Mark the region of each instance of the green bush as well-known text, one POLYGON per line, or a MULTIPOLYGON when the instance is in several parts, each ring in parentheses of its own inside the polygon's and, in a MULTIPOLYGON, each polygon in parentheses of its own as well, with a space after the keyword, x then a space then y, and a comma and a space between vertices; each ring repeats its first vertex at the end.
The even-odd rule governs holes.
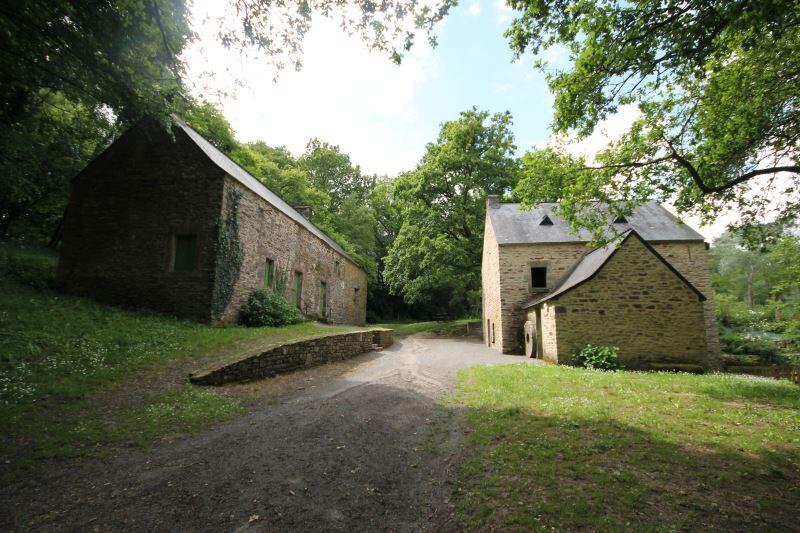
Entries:
POLYGON ((303 321, 303 317, 298 309, 289 303, 281 296, 271 291, 265 290, 258 290, 251 294, 247 301, 240 310, 240 324, 251 327, 271 326, 275 327, 298 323, 303 321))
POLYGON ((731 332, 720 335, 721 347, 723 352, 736 355, 757 355, 761 363, 767 364, 778 363, 782 361, 779 355, 779 348, 776 341, 766 338, 731 332))
POLYGON ((618 357, 618 348, 614 346, 609 346, 589 344, 574 356, 574 361, 579 365, 586 368, 602 370, 615 370, 620 368, 618 357))
POLYGON ((719 323, 725 326, 736 329, 752 329, 761 331, 765 331, 770 328, 771 316, 771 310, 765 306, 759 306, 755 309, 751 309, 743 302, 728 294, 724 294, 714 293, 717 319, 719 323))
POLYGON ((26 247, 3 242, 0 246, 0 276, 6 277, 16 282, 41 290, 49 288, 54 280, 57 257, 55 253, 49 250, 32 247, 26 247))

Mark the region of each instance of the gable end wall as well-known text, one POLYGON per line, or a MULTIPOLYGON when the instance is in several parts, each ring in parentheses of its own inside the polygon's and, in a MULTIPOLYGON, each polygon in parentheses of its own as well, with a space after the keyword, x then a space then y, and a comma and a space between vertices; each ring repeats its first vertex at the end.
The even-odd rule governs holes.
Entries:
POLYGON ((216 221, 221 208, 223 175, 181 131, 176 130, 174 140, 156 124, 145 121, 132 128, 113 144, 72 181, 56 276, 56 286, 69 293, 90 297, 109 304, 130 308, 142 308, 209 323, 215 264, 213 242, 216 221), (170 272, 171 242, 175 233, 195 233, 198 237, 197 267, 191 272, 170 272))
POLYGON ((554 300, 547 302, 547 307, 555 313, 557 325, 557 357, 559 363, 570 363, 574 354, 589 343, 619 346, 621 362, 631 368, 644 367, 650 362, 668 362, 706 365, 708 361, 704 307, 696 294, 636 238, 629 238, 613 255, 595 277, 554 300))

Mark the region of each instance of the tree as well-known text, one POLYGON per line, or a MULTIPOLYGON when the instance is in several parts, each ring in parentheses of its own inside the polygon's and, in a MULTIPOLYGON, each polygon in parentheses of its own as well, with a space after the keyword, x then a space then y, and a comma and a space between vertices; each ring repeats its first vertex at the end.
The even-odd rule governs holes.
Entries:
MULTIPOLYGON (((0 94, 1 99, 0 122, 11 126, 28 112, 32 101, 41 89, 59 91, 72 101, 108 106, 127 125, 146 113, 165 118, 169 112, 182 109, 185 98, 182 78, 186 69, 180 52, 195 36, 189 25, 189 2, 184 0, 87 0, 80 2, 65 0, 24 0, 16 3, 4 3, 0 10, 0 94)), ((291 63, 296 69, 301 66, 302 42, 315 15, 336 19, 344 31, 360 35, 373 49, 386 51, 398 62, 404 51, 410 48, 418 31, 430 34, 432 28, 448 11, 454 0, 447 0, 421 5, 414 0, 388 0, 381 3, 322 0, 318 2, 274 2, 267 0, 228 0, 228 13, 218 21, 220 42, 233 51, 255 50, 279 69, 291 63)))
POLYGON ((749 249, 737 233, 727 232, 715 240, 710 250, 712 280, 716 291, 735 296, 739 300, 745 302, 751 310, 755 304, 763 304, 769 296, 770 288, 768 277, 771 266, 767 256, 761 249, 749 249))
POLYGON ((337 211, 345 201, 349 198, 363 203, 374 185, 375 177, 363 175, 359 166, 352 163, 348 154, 343 154, 338 146, 313 138, 307 144, 305 153, 300 158, 300 164, 309 174, 311 180, 315 187, 328 193, 331 201, 329 208, 337 211))
POLYGON ((435 303, 441 310, 461 314, 477 311, 480 287, 480 267, 486 199, 487 194, 505 194, 517 180, 518 164, 513 155, 516 149, 510 129, 512 118, 508 112, 491 115, 487 112, 473 109, 462 113, 458 119, 442 124, 437 141, 427 145, 426 152, 416 169, 397 178, 395 185, 395 199, 400 212, 402 224, 386 258, 384 275, 386 282, 393 293, 402 295, 407 303, 435 303))
POLYGON ((101 110, 68 100, 62 93, 41 90, 29 104, 28 114, 17 121, 14 128, 0 129, 0 185, 0 238, 47 243, 58 226, 66 206, 70 180, 79 172, 86 163, 104 149, 117 131, 111 118, 101 110), (18 135, 23 130, 24 136, 18 135))
POLYGON ((600 196, 627 212, 652 197, 673 201, 680 211, 698 213, 711 220, 726 206, 740 207, 745 225, 751 222, 779 197, 781 217, 787 221, 799 215, 800 149, 800 0, 731 0, 678 2, 673 0, 509 0, 509 5, 521 13, 505 34, 518 57, 528 51, 537 54, 552 47, 566 47, 572 60, 572 68, 548 74, 550 89, 555 95, 554 133, 584 137, 595 131, 600 121, 626 105, 635 105, 639 114, 630 129, 589 164, 579 158, 559 167, 561 175, 529 176, 518 193, 533 204, 555 193, 569 205, 564 215, 573 226, 586 226, 600 234, 591 200, 600 196))
POLYGON ((184 46, 192 36, 188 22, 187 6, 183 0, 110 1, 25 0, 14 4, 4 3, 0 10, 0 93, 2 100, 0 123, 13 127, 36 107, 37 95, 44 89, 61 93, 72 102, 79 102, 90 107, 106 105, 127 124, 147 112, 159 115, 173 108, 175 99, 180 96, 182 68, 178 58, 184 46))

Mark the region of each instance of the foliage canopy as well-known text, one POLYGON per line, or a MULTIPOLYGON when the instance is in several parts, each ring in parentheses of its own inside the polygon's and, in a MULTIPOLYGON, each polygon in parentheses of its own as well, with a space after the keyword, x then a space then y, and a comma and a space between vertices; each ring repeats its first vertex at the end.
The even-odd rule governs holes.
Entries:
POLYGON ((711 220, 725 207, 739 207, 746 225, 765 213, 770 202, 777 203, 783 220, 798 216, 798 181, 800 177, 800 55, 800 3, 796 0, 735 0, 678 2, 671 0, 510 0, 508 4, 520 13, 506 33, 513 51, 519 56, 529 51, 536 54, 553 47, 569 51, 572 67, 548 73, 548 81, 555 98, 554 133, 585 137, 596 131, 601 121, 627 105, 636 106, 636 117, 628 131, 590 162, 545 150, 529 153, 525 176, 518 193, 529 203, 555 199, 564 201, 563 215, 575 226, 586 226, 602 241, 599 218, 590 216, 592 199, 606 200, 626 212, 650 198, 673 201, 680 211, 698 213, 711 220), (535 174, 543 165, 554 165, 552 171, 535 174))

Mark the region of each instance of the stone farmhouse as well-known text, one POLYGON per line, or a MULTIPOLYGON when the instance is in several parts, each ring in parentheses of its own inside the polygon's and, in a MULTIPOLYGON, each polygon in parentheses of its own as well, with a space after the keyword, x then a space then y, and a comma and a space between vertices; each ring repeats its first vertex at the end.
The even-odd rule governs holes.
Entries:
POLYGON ((482 264, 484 339, 488 345, 506 353, 521 353, 558 363, 570 363, 574 354, 588 344, 616 345, 619 349, 621 362, 632 369, 685 365, 716 366, 719 356, 719 341, 709 278, 707 247, 701 235, 678 221, 658 203, 652 202, 640 207, 629 218, 618 218, 612 222, 620 236, 608 246, 594 249, 587 247, 590 237, 584 230, 571 235, 568 224, 553 212, 557 204, 541 204, 530 210, 522 210, 519 204, 500 203, 498 196, 488 196, 482 264))
POLYGON ((293 208, 175 116, 171 135, 153 120, 143 120, 120 137, 73 180, 63 230, 63 241, 55 282, 66 292, 88 296, 113 305, 152 310, 207 323, 234 322, 245 299, 257 288, 278 289, 307 316, 338 323, 365 323, 367 273, 333 240, 310 221, 310 208, 293 208))

